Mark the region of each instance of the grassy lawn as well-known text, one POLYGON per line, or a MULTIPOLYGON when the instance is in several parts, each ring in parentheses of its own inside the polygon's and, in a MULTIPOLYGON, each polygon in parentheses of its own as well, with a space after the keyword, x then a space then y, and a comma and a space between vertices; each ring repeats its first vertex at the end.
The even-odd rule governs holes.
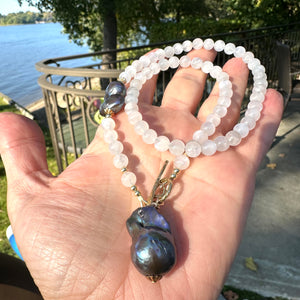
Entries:
MULTIPOLYGON (((6 237, 6 229, 9 225, 9 220, 7 215, 6 204, 7 183, 3 163, 0 157, 0 252, 16 256, 12 250, 6 237)), ((253 292, 245 290, 240 290, 233 287, 225 286, 223 290, 224 296, 229 300, 240 300, 244 299, 251 300, 286 300, 283 298, 266 298, 253 292)), ((45 138, 46 143, 47 155, 48 166, 53 175, 58 175, 58 170, 55 158, 53 149, 51 143, 51 138, 49 132, 46 128, 42 128, 45 138)), ((7 111, 11 112, 20 113, 14 107, 6 104, 0 96, 0 113, 7 111)), ((74 160, 74 155, 68 153, 68 158, 70 162, 74 160)))

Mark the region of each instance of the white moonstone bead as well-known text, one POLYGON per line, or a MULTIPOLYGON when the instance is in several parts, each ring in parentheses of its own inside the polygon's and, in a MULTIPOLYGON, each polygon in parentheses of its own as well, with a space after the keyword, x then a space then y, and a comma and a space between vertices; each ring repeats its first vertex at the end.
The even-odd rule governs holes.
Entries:
POLYGON ((237 146, 241 141, 241 137, 239 133, 235 131, 231 130, 233 131, 229 131, 226 135, 226 138, 230 146, 237 146))
POLYGON ((225 46, 225 42, 222 40, 217 40, 214 45, 214 49, 218 52, 219 52, 223 51, 225 46))
POLYGON ((216 79, 221 73, 222 72, 222 68, 219 66, 213 66, 212 70, 210 72, 211 77, 216 79))
POLYGON ((128 114, 129 114, 134 111, 138 111, 138 106, 137 104, 133 102, 130 102, 126 104, 124 108, 125 113, 128 114))
POLYGON ((227 150, 229 147, 229 143, 225 136, 219 136, 215 138, 214 142, 216 143, 217 151, 218 151, 222 152, 227 150))
POLYGON ((207 140, 208 140, 208 135, 204 130, 200 129, 200 130, 195 131, 193 135, 193 140, 194 140, 201 144, 207 140))
POLYGON ((220 123, 221 121, 219 116, 213 113, 211 114, 209 114, 206 119, 207 122, 209 122, 213 123, 216 128, 220 123))
POLYGON ((203 63, 202 59, 198 57, 194 57, 191 62, 191 64, 192 68, 197 69, 201 69, 203 64, 203 63))
POLYGON ((250 101, 256 101, 263 102, 265 97, 264 93, 262 92, 254 91, 250 96, 250 101))
POLYGON ((221 72, 221 73, 217 75, 216 80, 219 82, 223 80, 228 80, 229 79, 229 75, 225 72, 221 72))
POLYGON ((176 139, 172 141, 169 145, 169 149, 170 153, 176 156, 178 156, 184 153, 185 149, 185 145, 184 142, 178 139, 176 139))
POLYGON ((101 126, 104 130, 108 130, 116 128, 115 127, 115 121, 111 118, 104 118, 101 122, 101 126))
POLYGON ((174 168, 176 168, 180 170, 183 170, 188 168, 190 164, 190 160, 189 159, 186 155, 178 155, 180 156, 176 156, 174 160, 174 168))
POLYGON ((176 55, 180 55, 183 51, 183 47, 182 44, 178 43, 176 43, 175 45, 174 43, 173 49, 174 47, 174 52, 176 55))
POLYGON ((256 122, 256 121, 250 117, 243 117, 240 122, 243 123, 247 124, 247 125, 250 131, 251 130, 254 128, 255 128, 256 122))
POLYGON ((127 90, 126 96, 127 94, 127 96, 130 95, 137 97, 139 96, 139 90, 135 88, 131 87, 130 86, 127 90))
POLYGON ((136 74, 136 70, 133 66, 129 65, 131 66, 127 66, 125 69, 126 74, 127 73, 132 77, 134 77, 136 74))
POLYGON ((193 48, 196 49, 201 49, 203 47, 204 43, 202 39, 200 38, 195 38, 192 43, 193 43, 193 48))
POLYGON ((180 66, 184 68, 186 68, 190 66, 191 62, 191 61, 190 57, 189 57, 185 55, 181 57, 179 61, 180 66))
POLYGON ((165 53, 163 49, 159 49, 154 52, 156 53, 158 60, 159 60, 163 59, 165 57, 165 53))
POLYGON ((247 51, 242 57, 243 61, 246 63, 247 63, 252 59, 254 58, 254 54, 250 51, 247 51))
POLYGON ((157 137, 154 143, 154 146, 158 151, 163 152, 168 150, 169 148, 170 140, 165 136, 161 136, 157 137))
POLYGON ((217 101, 217 104, 223 106, 227 108, 231 105, 231 98, 229 97, 219 97, 217 101))
POLYGON ((139 59, 142 63, 143 65, 143 67, 147 67, 149 66, 151 62, 150 58, 146 55, 141 56, 139 59))
POLYGON ((235 49, 234 53, 233 53, 235 57, 240 58, 238 57, 242 57, 245 53, 246 51, 244 47, 242 46, 237 46, 235 49))
POLYGON ((227 97, 232 97, 233 95, 233 90, 230 88, 226 88, 228 89, 220 89, 219 92, 219 96, 222 97, 222 96, 227 97))
POLYGON ((225 54, 230 55, 234 53, 235 49, 235 45, 232 43, 227 43, 224 48, 224 50, 225 54))
POLYGON ((144 68, 141 72, 137 73, 134 79, 139 80, 141 83, 141 87, 146 81, 146 77, 143 73, 144 68))
POLYGON ((169 61, 166 59, 161 59, 159 62, 159 64, 161 71, 165 71, 168 70, 168 69, 170 65, 169 66, 169 61))
POLYGON ((252 58, 254 59, 250 59, 248 63, 248 68, 251 70, 260 65, 260 60, 256 58, 252 58))
POLYGON ((204 122, 201 126, 201 130, 203 130, 208 136, 212 135, 215 131, 215 127, 213 123, 209 122, 205 121, 207 122, 204 122))
POLYGON ((169 61, 170 68, 174 68, 172 69, 178 68, 179 64, 179 58, 175 56, 174 56, 170 58, 169 61))
POLYGON ((203 72, 207 74, 211 72, 209 71, 211 71, 213 67, 213 63, 210 61, 205 61, 204 63, 203 61, 202 70, 203 72))
POLYGON ((140 112, 136 111, 132 111, 132 112, 128 114, 128 121, 133 125, 142 120, 142 114, 140 112))
POLYGON ((128 158, 125 154, 121 153, 122 154, 115 155, 113 159, 113 163, 116 168, 121 169, 126 168, 128 164, 128 158))
POLYGON ((152 63, 153 63, 157 62, 158 58, 156 53, 154 52, 152 52, 146 55, 149 57, 149 58, 151 62, 152 63))
POLYGON ((113 142, 113 141, 117 140, 118 136, 118 133, 114 130, 105 130, 103 134, 103 137, 106 143, 108 143, 108 144, 113 142))
POLYGON ((168 58, 172 57, 174 55, 174 51, 175 52, 173 47, 172 46, 168 46, 164 49, 165 53, 165 56, 168 58))
POLYGON ((263 105, 261 101, 250 101, 247 106, 249 109, 254 108, 258 109, 260 112, 263 108, 263 105))
POLYGON ((213 112, 221 118, 225 116, 227 113, 227 108, 225 106, 221 105, 216 105, 213 110, 213 112))
POLYGON ((142 136, 143 140, 146 144, 154 144, 155 141, 157 137, 157 133, 153 129, 150 129, 146 130, 142 136))
POLYGON ((191 51, 193 47, 193 43, 191 41, 187 40, 183 42, 182 46, 184 51, 187 52, 191 51))
POLYGON ((135 185, 136 183, 136 175, 134 173, 127 171, 123 173, 121 179, 122 184, 126 187, 131 187, 135 185))
POLYGON ((124 149, 123 145, 120 141, 116 140, 109 144, 109 150, 111 154, 115 155, 120 154, 123 150, 124 149))
POLYGON ((135 132, 140 135, 143 135, 149 128, 149 126, 147 122, 143 120, 139 121, 134 125, 135 132))
POLYGON ((217 149, 216 143, 215 142, 211 140, 208 140, 206 141, 201 145, 202 149, 202 153, 207 156, 211 156, 211 155, 215 154, 215 153, 217 149))
POLYGON ((130 82, 130 86, 135 88, 139 90, 140 90, 142 86, 142 82, 141 81, 137 79, 134 79, 130 82))
POLYGON ((188 142, 187 143, 185 147, 185 151, 186 155, 193 158, 199 156, 201 152, 201 147, 199 143, 193 140, 192 140, 188 142))
POLYGON ((151 79, 153 75, 153 71, 149 68, 151 67, 147 67, 143 69, 141 73, 142 73, 142 74, 146 79, 147 80, 151 79))
POLYGON ((137 72, 140 72, 143 68, 143 64, 142 62, 138 60, 134 60, 131 65, 135 68, 137 72))
POLYGON ((233 129, 235 131, 239 133, 242 138, 246 137, 247 136, 249 132, 249 128, 248 128, 247 124, 243 123, 239 123, 235 125, 233 129))
POLYGON ((252 109, 247 109, 245 113, 245 116, 250 117, 256 121, 258 121, 258 120, 260 117, 260 112, 259 110, 255 108, 250 108, 252 109))
POLYGON ((137 97, 133 95, 127 95, 125 98, 125 104, 132 103, 138 103, 138 97, 137 97))
POLYGON ((232 88, 232 84, 230 80, 223 80, 218 83, 219 85, 219 89, 229 89, 227 88, 231 89, 232 88))
POLYGON ((204 44, 203 46, 206 50, 210 50, 213 49, 214 45, 214 41, 211 39, 209 38, 204 40, 204 44))
POLYGON ((129 83, 131 79, 132 78, 130 74, 124 71, 125 72, 121 72, 118 77, 119 77, 119 80, 125 82, 125 83, 129 83))
POLYGON ((160 72, 160 67, 158 63, 153 62, 152 64, 151 62, 150 68, 155 76, 157 74, 160 72))

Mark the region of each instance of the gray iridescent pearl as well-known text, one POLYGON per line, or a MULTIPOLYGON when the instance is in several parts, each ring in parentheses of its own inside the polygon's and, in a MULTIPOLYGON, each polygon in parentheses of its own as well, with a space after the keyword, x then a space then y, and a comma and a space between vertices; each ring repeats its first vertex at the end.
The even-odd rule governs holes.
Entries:
POLYGON ((106 90, 105 97, 106 98, 112 95, 119 94, 125 97, 126 93, 126 89, 124 84, 122 82, 118 81, 113 81, 107 86, 106 90))
POLYGON ((115 113, 119 112, 122 108, 125 102, 124 98, 122 95, 118 94, 113 94, 115 95, 112 95, 103 102, 100 107, 100 113, 102 116, 106 116, 106 110, 110 110, 114 113, 115 113))
POLYGON ((136 209, 126 223, 128 231, 132 238, 131 254, 131 258, 138 271, 149 278, 157 277, 157 278, 170 271, 176 262, 176 250, 173 235, 172 237, 170 226, 164 217, 158 213, 156 208, 152 206, 148 206, 136 209))

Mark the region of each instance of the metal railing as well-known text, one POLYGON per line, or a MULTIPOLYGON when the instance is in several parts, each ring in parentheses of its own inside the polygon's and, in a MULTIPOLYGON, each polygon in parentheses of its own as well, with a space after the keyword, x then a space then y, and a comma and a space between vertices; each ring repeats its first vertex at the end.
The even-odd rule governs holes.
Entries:
MULTIPOLYGON (((44 74, 39 78, 38 82, 42 89, 47 119, 58 167, 60 172, 69 164, 67 152, 74 152, 76 159, 90 142, 94 135, 98 124, 95 119, 100 103, 104 96, 107 83, 117 78, 121 71, 135 59, 141 55, 154 48, 172 45, 176 42, 183 42, 176 40, 143 46, 91 53, 79 55, 47 59, 36 63, 36 69, 44 74), (78 62, 84 58, 93 58, 95 63, 72 68, 62 67, 66 61, 78 62), (109 52, 116 52, 117 60, 108 64, 102 62, 101 57, 109 52)), ((248 50, 254 52, 255 56, 259 58, 266 69, 270 87, 276 88, 278 83, 277 58, 276 42, 279 41, 290 45, 292 59, 299 69, 300 43, 300 23, 281 26, 276 26, 247 31, 213 35, 202 37, 204 39, 209 37, 215 40, 222 39, 227 42, 233 42, 244 47, 248 50)), ((159 104, 164 90, 172 75, 172 71, 160 73, 155 95, 154 104, 159 104)), ((230 58, 222 52, 217 55, 215 63, 221 66, 230 58)), ((207 83, 203 97, 206 98, 213 85, 213 80, 209 79, 207 83)), ((250 77, 245 99, 248 97, 252 82, 250 77)))

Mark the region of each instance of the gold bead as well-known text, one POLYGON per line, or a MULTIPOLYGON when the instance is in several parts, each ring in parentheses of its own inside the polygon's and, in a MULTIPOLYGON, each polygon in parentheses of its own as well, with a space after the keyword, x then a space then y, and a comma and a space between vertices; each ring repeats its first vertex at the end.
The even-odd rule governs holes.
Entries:
POLYGON ((134 191, 138 190, 137 189, 137 188, 134 184, 132 187, 131 185, 131 190, 134 191))
POLYGON ((121 169, 121 173, 122 171, 123 173, 127 171, 127 170, 126 166, 125 168, 121 169))

